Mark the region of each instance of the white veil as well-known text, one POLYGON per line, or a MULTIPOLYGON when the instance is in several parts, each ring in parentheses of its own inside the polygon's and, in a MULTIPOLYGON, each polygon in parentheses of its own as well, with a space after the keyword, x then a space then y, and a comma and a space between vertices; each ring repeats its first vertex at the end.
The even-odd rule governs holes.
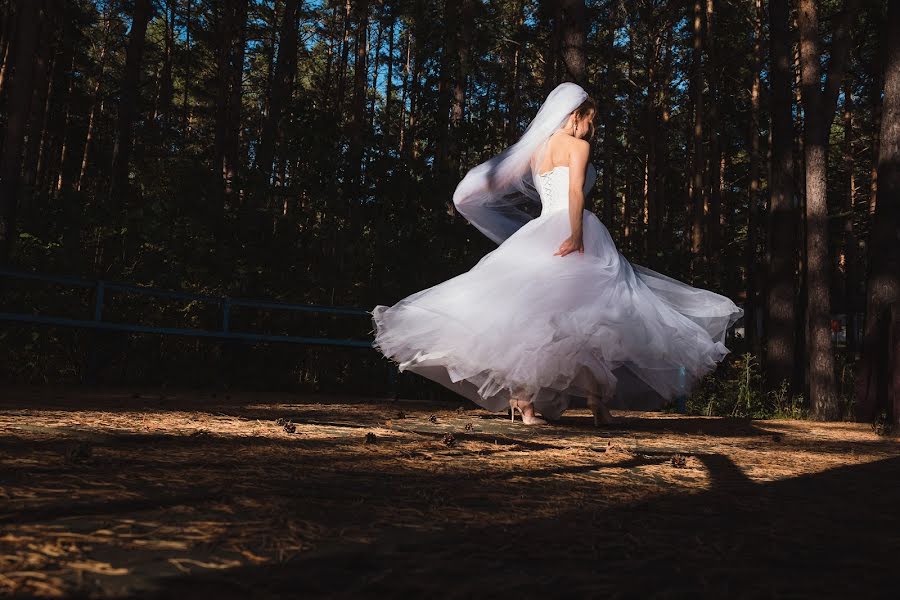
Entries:
POLYGON ((497 244, 501 243, 524 224, 534 218, 522 208, 527 202, 540 202, 537 190, 538 170, 549 138, 556 130, 564 126, 569 116, 588 96, 587 92, 575 82, 564 82, 552 90, 518 141, 495 156, 469 170, 458 185, 453 195, 453 201, 459 213, 469 222, 497 244))

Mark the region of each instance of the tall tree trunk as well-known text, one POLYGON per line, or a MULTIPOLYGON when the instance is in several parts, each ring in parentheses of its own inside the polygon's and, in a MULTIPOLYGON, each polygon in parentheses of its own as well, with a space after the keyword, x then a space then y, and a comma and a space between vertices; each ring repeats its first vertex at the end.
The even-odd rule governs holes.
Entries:
POLYGON ((560 35, 561 49, 565 71, 564 80, 574 82, 584 87, 586 86, 587 71, 586 66, 586 39, 587 13, 584 0, 559 0, 561 11, 560 35))
POLYGON ((444 7, 445 34, 441 56, 438 86, 438 108, 436 119, 439 128, 435 160, 435 170, 442 189, 447 187, 449 170, 447 162, 449 156, 450 124, 450 117, 451 104, 454 91, 452 83, 453 77, 453 61, 458 43, 460 0, 446 0, 444 7))
POLYGON ((234 17, 232 23, 234 30, 230 64, 228 71, 228 97, 227 122, 225 128, 223 163, 224 199, 226 211, 237 204, 237 181, 241 165, 240 143, 243 71, 246 43, 248 0, 237 0, 234 17))
POLYGON ((509 145, 514 144, 520 135, 518 125, 521 109, 520 97, 522 65, 521 59, 524 47, 527 42, 527 34, 524 28, 525 20, 525 0, 517 0, 512 41, 510 45, 509 62, 513 74, 507 78, 509 82, 508 101, 509 110, 508 114, 506 138, 509 145))
POLYGON ((704 187, 703 176, 705 159, 703 149, 703 120, 704 110, 702 56, 703 48, 703 16, 701 0, 694 0, 692 25, 693 39, 692 61, 690 83, 694 114, 694 124, 692 138, 693 152, 692 165, 691 204, 693 208, 691 223, 691 240, 692 270, 695 275, 699 271, 702 264, 701 259, 701 253, 704 246, 703 233, 703 193, 704 187))
POLYGON ((191 31, 192 5, 194 0, 186 0, 185 15, 185 47, 186 47, 182 101, 181 127, 183 136, 187 135, 190 123, 190 115, 191 109, 189 99, 190 84, 192 80, 191 60, 192 56, 191 31))
MULTIPOLYGON (((379 90, 378 86, 381 66, 381 50, 383 41, 384 29, 383 10, 376 20, 376 41, 374 45, 374 51, 372 55, 373 64, 371 69, 372 75, 371 85, 370 89, 375 90, 379 90)), ((369 99, 368 108, 368 126, 369 131, 375 131, 376 101, 376 94, 371 94, 369 99)))
POLYGON ((159 127, 165 137, 169 125, 173 93, 172 64, 175 40, 175 24, 177 0, 165 0, 164 5, 165 32, 164 39, 163 62, 160 74, 160 80, 157 97, 154 105, 153 122, 159 121, 159 127))
POLYGON ((401 156, 405 155, 406 141, 407 101, 409 94, 410 82, 411 60, 413 41, 413 34, 411 28, 407 28, 405 61, 404 62, 400 104, 399 133, 397 150, 401 156))
POLYGON ((884 86, 884 52, 881 50, 887 46, 886 40, 893 32, 883 31, 870 65, 870 83, 869 104, 872 117, 872 135, 871 150, 872 164, 870 172, 868 212, 870 216, 875 214, 877 203, 878 177, 878 164, 880 153, 879 145, 882 115, 882 93, 884 86))
POLYGON ((842 260, 843 298, 847 337, 846 336, 847 352, 852 357, 856 352, 856 330, 855 325, 857 277, 857 241, 854 229, 854 214, 856 202, 856 186, 854 151, 854 126, 851 78, 847 77, 844 88, 844 102, 843 125, 844 129, 843 152, 843 160, 847 175, 847 186, 844 205, 843 244, 842 260))
MULTIPOLYGON (((896 378, 900 377, 895 365, 893 372, 887 362, 887 350, 877 342, 885 333, 880 330, 890 312, 891 306, 900 302, 900 37, 894 33, 900 29, 900 0, 889 0, 886 23, 887 45, 884 57, 884 94, 880 132, 878 167, 878 196, 869 243, 869 269, 867 281, 867 298, 865 332, 856 395, 856 417, 863 420, 871 420, 884 408, 890 414, 893 408, 885 406, 888 386, 896 386, 896 378)), ((900 415, 894 405, 892 417, 895 426, 900 424, 900 415)))
POLYGON ((69 189, 71 181, 70 172, 66 167, 74 134, 70 126, 72 117, 72 108, 76 79, 76 59, 78 55, 72 46, 72 40, 68 39, 66 43, 66 68, 60 73, 59 78, 65 78, 68 82, 61 113, 61 119, 59 125, 53 125, 56 132, 54 142, 48 150, 48 157, 45 161, 47 170, 55 174, 53 190, 55 196, 59 197, 64 191, 69 189), (59 147, 57 152, 53 146, 59 147))
POLYGON ((331 110, 335 116, 342 113, 344 103, 346 86, 346 75, 348 63, 351 25, 351 13, 352 5, 351 0, 346 0, 343 13, 343 34, 341 42, 341 60, 339 68, 337 95, 337 101, 331 110))
MULTIPOLYGON (((693 196, 694 169, 693 164, 694 150, 693 145, 694 141, 693 130, 694 125, 693 90, 691 88, 685 99, 685 116, 684 121, 685 129, 684 134, 685 142, 685 160, 684 171, 686 175, 684 179, 684 195, 683 210, 682 247, 686 254, 691 254, 693 238, 693 217, 695 210, 693 203, 693 196)), ((694 267, 690 266, 691 272, 694 267)))
POLYGON ((550 30, 549 37, 549 47, 544 51, 543 72, 543 84, 544 90, 543 94, 545 98, 559 82, 557 76, 557 65, 560 52, 562 28, 561 22, 562 16, 562 3, 557 1, 541 0, 541 10, 547 26, 550 30))
POLYGON ((391 12, 390 17, 389 36, 387 62, 386 89, 385 94, 385 102, 382 127, 386 142, 386 147, 390 147, 392 138, 391 122, 392 124, 391 113, 393 98, 393 73, 395 42, 395 36, 396 16, 391 12))
POLYGON ((850 17, 855 14, 857 0, 846 0, 844 13, 836 21, 832 54, 825 90, 821 90, 821 52, 818 31, 818 18, 815 0, 800 0, 798 18, 800 37, 802 92, 805 122, 804 131, 804 145, 806 180, 807 320, 809 331, 809 393, 813 416, 821 420, 836 420, 840 415, 840 405, 837 393, 834 369, 834 355, 831 337, 830 285, 831 265, 829 250, 826 194, 826 177, 828 134, 834 113, 838 90, 848 61, 850 17))
POLYGON ((98 116, 102 113, 104 104, 102 99, 103 83, 109 47, 109 34, 111 19, 107 15, 107 24, 101 44, 100 54, 96 66, 97 72, 91 96, 91 106, 88 119, 87 131, 81 154, 80 169, 75 185, 76 191, 81 191, 84 184, 84 179, 89 163, 91 145, 96 134, 98 116))
POLYGON ((721 140, 718 111, 719 105, 718 87, 719 83, 719 60, 715 44, 718 30, 715 24, 714 0, 706 0, 706 50, 709 61, 708 66, 708 76, 709 96, 707 114, 707 131, 709 138, 709 150, 708 157, 710 168, 709 174, 710 178, 708 212, 706 223, 706 249, 707 263, 710 267, 712 281, 719 281, 723 261, 719 259, 721 251, 721 230, 722 198, 721 183, 722 175, 721 164, 722 160, 721 140))
POLYGON ((671 115, 670 111, 672 71, 674 56, 672 45, 672 26, 667 24, 663 44, 664 55, 662 59, 661 76, 658 88, 659 106, 658 117, 659 121, 657 137, 656 196, 656 223, 655 227, 657 232, 655 247, 659 249, 665 247, 665 240, 671 240, 673 228, 671 216, 671 205, 668 194, 670 170, 669 140, 671 115))
MULTIPOLYGON (((459 42, 457 46, 456 71, 454 75, 453 96, 451 106, 448 168, 451 179, 451 193, 455 183, 455 179, 459 176, 460 164, 460 154, 459 141, 460 129, 464 116, 468 79, 471 69, 471 52, 472 36, 474 28, 474 5, 473 0, 462 0, 459 34, 459 42)), ((447 202, 447 209, 450 214, 455 214, 455 207, 450 197, 447 202)))
MULTIPOLYGON (((58 47, 53 32, 57 31, 60 24, 51 10, 48 10, 41 24, 40 42, 34 58, 33 74, 34 84, 34 93, 31 103, 31 118, 28 127, 27 142, 25 146, 22 183, 27 190, 31 190, 31 196, 37 177, 37 171, 39 159, 40 143, 45 131, 50 107, 49 103, 52 91, 53 77, 48 76, 55 70, 50 67, 52 49, 57 54, 62 54, 62 49, 58 47)), ((66 61, 66 57, 56 56, 57 60, 66 61)))
POLYGON ((110 191, 109 198, 111 207, 114 212, 118 212, 127 205, 128 175, 131 154, 133 146, 133 125, 138 115, 140 96, 140 77, 144 51, 147 26, 152 15, 151 0, 135 0, 130 34, 126 54, 124 74, 120 95, 117 135, 113 150, 110 191))
MULTIPOLYGON (((216 21, 215 30, 216 87, 215 96, 215 118, 212 168, 215 185, 215 192, 214 197, 218 200, 223 200, 222 195, 224 188, 224 168, 225 140, 227 135, 228 101, 228 89, 230 70, 230 57, 233 38, 234 0, 230 0, 221 3, 213 9, 216 21)), ((216 213, 225 206, 216 206, 216 213)))
POLYGON ((10 263, 15 238, 19 191, 21 180, 22 152, 33 93, 34 58, 43 3, 32 0, 19 0, 17 7, 16 44, 15 57, 7 107, 7 123, 0 161, 0 266, 10 263))
POLYGON ((644 50, 647 95, 644 110, 642 115, 644 136, 646 148, 644 167, 644 191, 642 217, 642 251, 646 261, 654 266, 655 246, 657 234, 656 226, 657 166, 657 138, 658 116, 657 79, 659 68, 658 59, 661 48, 661 38, 657 30, 657 15, 650 13, 651 9, 640 14, 648 29, 644 50))
MULTIPOLYGON (((409 87, 409 107, 407 116, 406 131, 407 138, 405 146, 408 158, 413 161, 419 159, 418 136, 418 113, 421 88, 420 73, 425 58, 423 40, 421 35, 411 34, 412 44, 412 62, 409 87)), ((414 3, 413 26, 422 22, 424 18, 423 14, 424 8, 420 0, 414 3)))
POLYGON ((771 168, 768 255, 768 290, 766 302, 766 362, 767 384, 773 390, 785 380, 794 387, 795 333, 796 272, 797 253, 796 242, 797 230, 793 180, 793 142, 791 37, 789 27, 790 0, 771 0, 769 6, 770 30, 771 142, 771 168))
MULTIPOLYGON (((263 125, 256 157, 256 168, 258 172, 258 184, 262 189, 254 190, 253 196, 268 189, 272 174, 277 130, 280 123, 283 109, 290 96, 296 70, 298 34, 298 0, 285 0, 283 19, 280 28, 278 52, 271 87, 269 110, 263 125)), ((253 205, 260 207, 258 199, 253 205)))
POLYGON ((14 10, 16 3, 11 0, 5 3, 5 7, 2 25, 2 38, 0 38, 0 102, 2 102, 3 96, 11 62, 14 58, 14 46, 16 42, 16 38, 15 34, 16 30, 15 26, 17 14, 14 10))
POLYGON ((216 196, 220 199, 215 211, 221 227, 226 210, 234 205, 235 182, 238 166, 241 95, 244 53, 244 35, 246 24, 247 0, 229 0, 222 4, 218 15, 216 45, 217 87, 215 97, 215 129, 214 140, 213 175, 216 182, 216 196))
MULTIPOLYGON (((628 252, 633 246, 632 206, 634 193, 633 172, 635 162, 635 126, 632 111, 625 111, 625 116, 623 136, 623 160, 625 167, 623 174, 623 189, 621 215, 623 251, 628 252)), ((633 80, 635 57, 636 36, 630 16, 625 12, 624 21, 627 33, 626 60, 626 81, 630 84, 633 80)), ((628 85, 628 102, 634 102, 635 85, 628 85)))
POLYGON ((761 308, 761 281, 759 265, 760 193, 760 89, 763 64, 762 26, 763 16, 762 0, 755 0, 754 27, 753 66, 751 90, 751 120, 748 134, 751 148, 749 170, 748 218, 747 225, 748 229, 746 261, 747 281, 747 307, 745 321, 745 329, 754 354, 761 357, 761 333, 757 327, 761 308))
POLYGON ((603 170, 603 198, 602 215, 603 221, 610 232, 615 230, 614 218, 615 206, 615 185, 613 177, 615 166, 614 154, 615 150, 614 101, 615 87, 613 80, 615 53, 615 39, 618 28, 618 11, 611 7, 611 21, 608 27, 604 46, 605 54, 605 77, 606 84, 602 89, 602 94, 600 110, 603 124, 603 156, 602 160, 603 170))
POLYGON ((58 179, 58 170, 55 170, 54 157, 58 156, 60 146, 65 144, 66 137, 72 135, 61 115, 69 115, 74 84, 75 62, 77 54, 74 48, 77 33, 71 19, 66 18, 69 4, 59 0, 53 0, 46 5, 53 22, 51 36, 57 35, 59 41, 49 74, 50 79, 41 134, 36 155, 36 165, 34 175, 36 190, 51 190, 50 183, 58 179))
POLYGON ((366 119, 365 113, 366 109, 368 70, 367 40, 368 26, 368 0, 357 0, 354 16, 356 33, 356 55, 354 63, 354 76, 352 118, 348 156, 348 180, 351 191, 348 208, 355 202, 359 202, 362 191, 362 166, 364 155, 364 146, 366 119))

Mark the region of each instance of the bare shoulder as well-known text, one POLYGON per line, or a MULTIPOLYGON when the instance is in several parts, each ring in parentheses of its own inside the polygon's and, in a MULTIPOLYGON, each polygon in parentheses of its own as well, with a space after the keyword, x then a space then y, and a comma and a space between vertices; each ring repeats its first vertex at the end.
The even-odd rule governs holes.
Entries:
POLYGON ((590 152, 590 143, 586 140, 574 137, 572 137, 569 141, 568 147, 570 163, 574 165, 581 165, 587 162, 590 152))
POLYGON ((586 140, 574 137, 571 137, 570 146, 570 151, 587 156, 590 150, 590 143, 586 140))

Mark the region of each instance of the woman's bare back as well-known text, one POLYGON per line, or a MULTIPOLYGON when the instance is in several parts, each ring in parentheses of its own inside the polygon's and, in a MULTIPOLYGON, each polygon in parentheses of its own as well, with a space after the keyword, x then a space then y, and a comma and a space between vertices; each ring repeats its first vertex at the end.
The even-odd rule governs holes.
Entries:
POLYGON ((576 143, 583 141, 573 136, 557 130, 547 141, 547 149, 543 158, 543 163, 537 173, 546 173, 558 166, 568 166, 570 163, 570 155, 576 143))

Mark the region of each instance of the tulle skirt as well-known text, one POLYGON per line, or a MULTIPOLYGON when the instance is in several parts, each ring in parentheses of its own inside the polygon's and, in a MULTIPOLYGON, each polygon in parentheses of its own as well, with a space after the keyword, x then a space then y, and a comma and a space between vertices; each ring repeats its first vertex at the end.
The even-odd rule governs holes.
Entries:
POLYGON ((559 418, 574 396, 603 395, 611 408, 655 410, 679 395, 684 395, 729 352, 723 343, 727 329, 742 315, 742 310, 724 296, 691 286, 629 262, 617 250, 607 229, 591 211, 584 211, 583 226, 584 253, 553 256, 560 244, 570 233, 568 210, 556 210, 528 222, 467 272, 409 296, 391 306, 378 305, 371 311, 375 334, 373 346, 398 365, 398 370, 414 372, 437 382, 491 411, 507 410, 510 393, 533 398, 536 411, 551 419, 559 418))

